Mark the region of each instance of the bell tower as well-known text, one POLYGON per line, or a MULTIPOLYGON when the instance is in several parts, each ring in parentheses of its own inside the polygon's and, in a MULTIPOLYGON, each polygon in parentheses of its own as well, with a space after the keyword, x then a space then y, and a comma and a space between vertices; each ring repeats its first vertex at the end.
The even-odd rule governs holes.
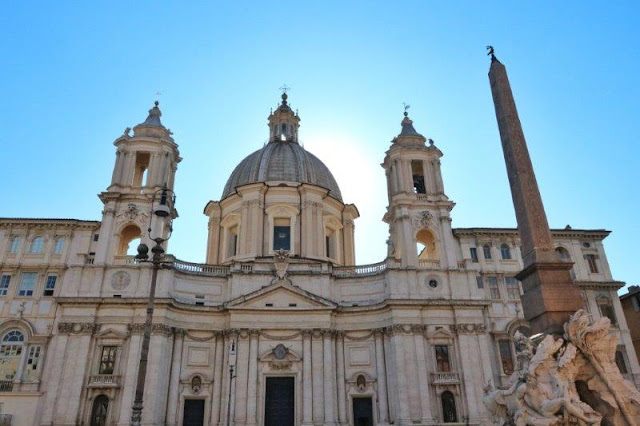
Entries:
POLYGON ((451 226, 450 212, 455 204, 445 195, 439 160, 443 155, 431 139, 427 139, 415 130, 413 122, 405 111, 400 134, 394 138, 382 164, 385 170, 389 203, 383 220, 390 226, 389 250, 388 256, 404 267, 415 268, 457 268, 457 258, 451 226))
POLYGON ((127 127, 122 135, 113 142, 116 147, 116 158, 110 186, 98 196, 105 204, 95 257, 95 263, 100 264, 113 259, 126 261, 127 252, 131 253, 138 240, 149 245, 148 236, 149 218, 153 194, 165 187, 173 191, 176 166, 181 160, 177 145, 172 137, 172 132, 161 123, 162 114, 156 101, 145 121, 135 126, 130 136, 131 129, 127 127))

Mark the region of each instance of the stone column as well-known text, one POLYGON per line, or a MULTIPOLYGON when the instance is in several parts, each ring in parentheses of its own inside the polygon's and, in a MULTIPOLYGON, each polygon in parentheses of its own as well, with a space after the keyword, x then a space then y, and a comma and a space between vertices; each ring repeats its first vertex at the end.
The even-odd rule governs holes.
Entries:
POLYGON ((246 420, 247 394, 248 373, 249 351, 249 336, 246 330, 244 330, 239 333, 237 348, 237 362, 235 370, 236 377, 235 404, 235 414, 234 418, 236 423, 243 424, 246 420))
POLYGON ((427 361, 425 351, 425 341, 423 332, 420 328, 414 336, 416 350, 417 364, 417 372, 420 395, 421 414, 422 422, 425 423, 432 421, 431 405, 429 386, 429 380, 427 368, 427 361))
POLYGON ((458 324, 458 339, 460 350, 460 357, 463 366, 474 366, 474 368, 461 368, 462 378, 465 384, 464 389, 468 407, 468 414, 470 423, 474 424, 478 422, 485 409, 478 391, 483 385, 483 366, 477 364, 482 362, 482 358, 476 334, 476 331, 485 329, 482 324, 458 324))
POLYGON ((72 356, 68 356, 65 361, 66 365, 64 369, 67 373, 60 384, 60 397, 56 406, 56 413, 54 417, 54 423, 67 424, 75 424, 77 420, 77 415, 79 411, 81 393, 85 386, 85 379, 86 367, 89 357, 89 349, 92 337, 93 324, 86 324, 86 327, 81 330, 79 335, 70 337, 69 341, 68 354, 72 354, 72 356))
POLYGON ((182 362, 183 345, 185 330, 179 329, 174 330, 173 358, 172 356, 171 372, 169 390, 169 396, 167 406, 167 425, 176 425, 178 421, 179 393, 180 383, 180 377, 182 362))
POLYGON ((257 392, 258 374, 257 370, 259 337, 259 330, 249 330, 250 337, 249 350, 249 369, 247 389, 247 406, 246 410, 247 416, 247 420, 246 424, 249 426, 257 424, 257 392))
POLYGON ((151 424, 164 424, 165 420, 164 416, 166 412, 166 399, 167 395, 166 390, 169 385, 168 381, 170 370, 170 346, 169 337, 171 333, 171 329, 165 325, 159 324, 154 324, 152 330, 149 352, 149 361, 145 385, 142 419, 143 423, 147 422, 151 424), (165 389, 165 391, 157 391, 160 389, 165 389))
POLYGON ((311 330, 302 330, 303 348, 303 421, 302 426, 308 426, 313 425, 312 407, 313 399, 312 365, 311 330))
POLYGON ((393 352, 394 368, 397 378, 397 388, 393 390, 395 395, 397 411, 396 416, 396 424, 404 425, 412 423, 409 403, 410 399, 406 368, 405 349, 403 339, 404 330, 402 325, 391 326, 390 345, 393 352))
POLYGON ((344 332, 341 331, 336 334, 337 370, 337 377, 338 419, 340 425, 347 425, 347 416, 345 380, 344 340, 344 332))
POLYGON ((378 414, 378 420, 379 424, 388 424, 389 419, 388 406, 388 401, 386 379, 386 375, 385 360, 383 340, 383 331, 380 329, 376 329, 374 333, 376 356, 376 372, 378 387, 377 386, 378 414))
POLYGON ((45 358, 45 371, 50 373, 49 379, 46 383, 46 391, 43 397, 45 401, 44 409, 41 422, 44 424, 53 424, 53 417, 55 412, 56 402, 59 392, 59 385, 62 381, 63 365, 64 363, 60 361, 65 359, 65 354, 68 342, 68 335, 59 334, 53 336, 53 340, 49 346, 50 351, 45 358))
POLYGON ((332 341, 332 330, 323 330, 323 346, 324 350, 323 357, 324 385, 324 425, 335 425, 334 399, 336 397, 333 385, 334 383, 334 377, 335 367, 332 354, 331 339, 332 341))
POLYGON ((224 365, 223 356, 225 349, 223 333, 218 333, 216 337, 215 348, 215 361, 213 367, 213 386, 211 408, 210 425, 217 426, 221 418, 220 414, 222 397, 223 381, 223 367, 224 365))
MULTIPOLYGON (((129 339, 129 345, 127 353, 126 366, 123 376, 122 392, 120 412, 119 424, 129 425, 130 421, 132 405, 134 397, 136 384, 137 374, 139 363, 139 355, 141 348, 141 336, 139 333, 133 334, 133 330, 131 330, 132 333, 129 339)), ((125 362, 124 358, 121 362, 125 362)))
POLYGON ((438 159, 433 162, 433 167, 435 176, 435 180, 436 192, 439 196, 444 194, 444 189, 441 170, 441 163, 438 159))
POLYGON ((314 423, 324 423, 324 391, 323 368, 323 358, 322 335, 319 330, 314 330, 311 343, 312 345, 312 371, 313 393, 313 407, 312 414, 314 423))

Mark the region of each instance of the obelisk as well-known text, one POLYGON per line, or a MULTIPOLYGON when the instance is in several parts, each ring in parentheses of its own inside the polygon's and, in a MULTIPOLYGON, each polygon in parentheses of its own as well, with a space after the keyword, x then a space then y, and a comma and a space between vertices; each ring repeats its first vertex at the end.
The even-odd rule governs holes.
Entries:
POLYGON ((561 261, 556 257, 551 233, 542 201, 505 67, 495 56, 490 47, 491 63, 489 77, 495 109, 519 232, 524 268, 516 277, 522 282, 524 292, 522 302, 525 318, 530 324, 535 333, 562 334, 563 325, 575 311, 583 307, 580 289, 574 284, 570 274, 572 263, 561 261))

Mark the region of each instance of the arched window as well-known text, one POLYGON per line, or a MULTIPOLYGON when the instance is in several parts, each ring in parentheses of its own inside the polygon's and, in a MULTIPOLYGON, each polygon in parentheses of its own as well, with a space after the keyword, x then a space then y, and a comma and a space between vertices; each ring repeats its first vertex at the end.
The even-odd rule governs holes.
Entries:
POLYGON ((484 257, 486 260, 490 260, 492 258, 491 253, 491 248, 489 244, 485 244, 484 246, 483 244, 483 253, 484 257))
POLYGON ((109 401, 108 397, 104 395, 100 395, 95 398, 93 405, 90 422, 90 426, 103 426, 107 424, 107 415, 108 411, 109 401))
POLYGON ((432 263, 439 260, 436 242, 433 233, 427 229, 423 229, 418 232, 416 236, 417 250, 418 262, 424 266, 428 265, 432 263))
POLYGON ((457 422, 457 413, 456 409, 455 398, 453 394, 449 391, 444 391, 441 396, 442 407, 443 417, 443 422, 448 423, 453 423, 457 422))
POLYGON ((44 245, 44 241, 43 237, 39 236, 33 239, 30 246, 30 253, 38 254, 43 252, 44 245))
MULTIPOLYGON (((571 262, 572 260, 570 255, 567 249, 563 247, 557 247, 555 250, 557 256, 559 260, 567 262, 571 262)), ((572 279, 575 279, 575 273, 573 267, 572 267, 570 271, 570 276, 571 274, 572 279)))
POLYGON ((19 368, 23 351, 25 338, 23 333, 16 329, 12 329, 4 335, 0 344, 0 381, 10 380, 14 380, 17 372, 19 368))
POLYGON ((504 243, 500 246, 501 255, 502 259, 507 260, 511 259, 511 252, 509 247, 508 244, 504 243))
POLYGON ((134 255, 138 252, 136 250, 140 240, 142 234, 140 230, 136 225, 128 225, 121 231, 120 236, 118 249, 116 255, 122 256, 125 255, 134 255))
POLYGON ((20 237, 13 237, 9 246, 9 250, 7 250, 11 253, 17 253, 18 250, 20 245, 21 239, 20 237))

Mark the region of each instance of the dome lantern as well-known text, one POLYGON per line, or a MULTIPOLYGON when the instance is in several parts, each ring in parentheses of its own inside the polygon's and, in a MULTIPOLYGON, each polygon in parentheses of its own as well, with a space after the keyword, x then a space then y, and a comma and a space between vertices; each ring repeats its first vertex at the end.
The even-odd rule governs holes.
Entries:
POLYGON ((287 87, 283 85, 282 101, 274 112, 271 113, 268 119, 269 123, 270 135, 269 139, 270 143, 277 142, 289 142, 298 143, 298 131, 300 119, 296 111, 295 114, 287 103, 288 96, 286 92, 287 87))

